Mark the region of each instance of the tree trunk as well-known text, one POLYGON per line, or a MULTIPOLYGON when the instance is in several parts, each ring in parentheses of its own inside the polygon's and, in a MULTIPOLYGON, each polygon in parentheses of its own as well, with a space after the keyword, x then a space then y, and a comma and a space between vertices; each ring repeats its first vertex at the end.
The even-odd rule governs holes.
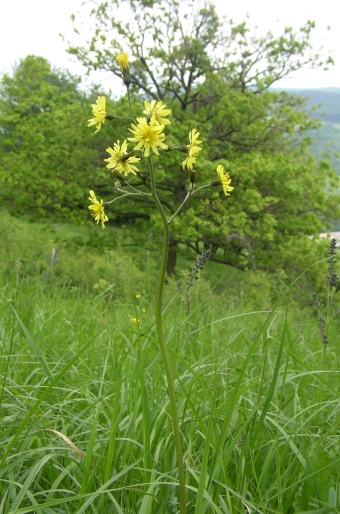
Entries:
POLYGON ((176 271, 177 251, 177 242, 172 239, 170 239, 169 250, 168 254, 167 267, 166 271, 168 276, 174 276, 176 271))

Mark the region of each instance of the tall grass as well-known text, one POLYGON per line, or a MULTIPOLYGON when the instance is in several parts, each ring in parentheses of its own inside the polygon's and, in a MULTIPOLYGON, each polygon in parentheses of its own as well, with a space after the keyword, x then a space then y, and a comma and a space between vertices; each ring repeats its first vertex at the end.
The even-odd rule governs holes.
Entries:
MULTIPOLYGON (((152 312, 154 284, 145 284, 135 255, 120 248, 92 253, 82 233, 83 244, 73 248, 65 226, 61 243, 55 227, 45 228, 3 217, 3 232, 7 238, 1 249, 0 346, 1 394, 0 514, 29 513, 158 514, 178 512, 178 481, 174 443, 169 418, 169 398, 156 340, 155 322, 152 312), (61 253, 51 262, 52 249, 62 245, 61 253)), ((261 308, 230 301, 225 294, 214 295, 206 281, 200 279, 193 290, 189 311, 181 302, 174 283, 169 283, 164 319, 168 350, 175 369, 176 387, 187 474, 188 510, 189 514, 340 512, 339 432, 340 428, 339 325, 337 321, 330 328, 326 362, 323 367, 320 334, 311 310, 299 311, 289 298, 272 310, 266 298, 261 308)))

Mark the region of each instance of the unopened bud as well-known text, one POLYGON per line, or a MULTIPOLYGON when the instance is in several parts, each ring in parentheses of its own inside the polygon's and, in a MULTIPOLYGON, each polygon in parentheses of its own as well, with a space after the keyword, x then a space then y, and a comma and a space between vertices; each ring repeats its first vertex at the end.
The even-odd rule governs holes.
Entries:
POLYGON ((121 183, 118 181, 117 180, 114 184, 115 187, 118 191, 121 187, 121 183))
POLYGON ((128 87, 129 87, 131 83, 131 79, 129 70, 129 66, 128 53, 124 52, 120 54, 116 58, 123 74, 123 81, 127 88, 128 87))

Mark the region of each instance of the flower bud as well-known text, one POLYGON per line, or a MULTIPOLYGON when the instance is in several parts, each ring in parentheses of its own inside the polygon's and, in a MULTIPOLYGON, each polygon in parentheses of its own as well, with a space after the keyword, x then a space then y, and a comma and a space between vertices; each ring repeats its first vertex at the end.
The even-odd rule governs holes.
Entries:
POLYGON ((190 174, 190 180, 191 184, 195 184, 196 180, 196 173, 195 171, 191 171, 190 174))
POLYGON ((129 64, 128 55, 126 52, 122 52, 124 53, 119 54, 116 58, 123 74, 123 81, 127 88, 128 87, 129 87, 131 83, 131 79, 129 69, 129 64))

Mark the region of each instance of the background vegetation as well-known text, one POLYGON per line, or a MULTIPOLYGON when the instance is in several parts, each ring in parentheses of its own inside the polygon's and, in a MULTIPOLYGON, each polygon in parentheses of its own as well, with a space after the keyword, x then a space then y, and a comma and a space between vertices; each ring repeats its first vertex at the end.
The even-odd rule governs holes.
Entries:
MULTIPOLYGON (((92 5, 93 33, 86 44, 71 42, 68 50, 90 68, 105 68, 120 76, 114 54, 131 47, 134 113, 141 116, 144 98, 162 99, 173 112, 172 124, 167 129, 169 144, 186 145, 189 130, 197 126, 204 144, 196 169, 197 186, 215 179, 216 163, 222 163, 232 176, 234 192, 228 200, 214 187, 189 204, 174 226, 164 311, 167 345, 174 369, 186 465, 189 514, 278 513, 337 513, 340 506, 339 427, 339 288, 330 295, 326 280, 328 243, 316 237, 339 217, 339 184, 336 172, 338 91, 321 92, 327 114, 321 121, 311 107, 320 100, 313 92, 282 91, 273 89, 279 79, 304 65, 327 66, 328 58, 319 58, 310 46, 311 21, 298 34, 287 28, 280 37, 251 35, 245 25, 222 24, 211 5, 189 17, 190 5, 181 1, 181 8, 189 9, 186 19, 178 16, 179 4, 173 0, 128 2, 133 20, 129 26, 118 18, 121 1, 92 5), (213 252, 187 300, 181 299, 176 280, 185 282, 199 252, 208 248, 213 252), (310 298, 315 291, 324 310, 328 345, 321 345, 320 314, 310 298)), ((111 221, 104 231, 89 221, 87 209, 89 188, 108 201, 113 198, 115 177, 105 168, 106 148, 128 135, 128 121, 107 122, 96 136, 85 124, 91 116, 90 105, 102 91, 82 92, 77 78, 36 56, 27 56, 10 75, 2 76, 0 88, 0 233, 0 320, 0 514, 28 513, 47 514, 159 514, 177 512, 178 482, 167 391, 156 339, 153 307, 160 251, 159 221, 150 204, 127 201, 107 211, 111 221)), ((182 155, 171 152, 161 162, 155 159, 160 195, 169 213, 182 201, 190 180, 180 165, 182 155)), ((127 114, 126 99, 108 96, 108 112, 118 116, 127 114)), ((144 169, 131 182, 147 191, 150 182, 144 169)), ((76 27, 81 24, 81 15, 74 17, 76 27)))
MULTIPOLYGON (((3 212, 0 217, 1 237, 5 242, 0 251, 1 300, 1 421, 0 512, 8 514, 36 512, 49 513, 154 513, 177 512, 177 483, 172 434, 167 421, 168 398, 154 333, 153 297, 157 274, 155 270, 158 252, 153 243, 144 249, 130 244, 123 231, 108 229, 104 240, 96 237, 93 229, 64 224, 34 224, 14 218, 3 212)), ((339 379, 338 317, 327 328, 329 343, 324 364, 316 313, 310 308, 296 308, 292 293, 300 288, 299 281, 271 312, 266 282, 243 283, 233 270, 208 262, 187 303, 182 303, 174 280, 168 280, 165 320, 168 345, 175 371, 185 451, 190 512, 238 513, 248 509, 262 513, 337 512, 339 508, 339 379)), ((317 265, 327 275, 326 262, 317 265)), ((188 263, 182 262, 184 280, 188 263)), ((333 302, 340 304, 338 292, 333 302)))

